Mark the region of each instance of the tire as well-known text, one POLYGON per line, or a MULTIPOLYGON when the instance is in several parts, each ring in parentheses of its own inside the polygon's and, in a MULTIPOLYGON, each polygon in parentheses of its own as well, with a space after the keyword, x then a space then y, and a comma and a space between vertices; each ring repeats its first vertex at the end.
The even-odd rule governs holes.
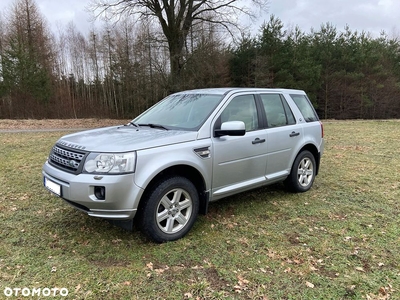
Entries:
POLYGON ((153 241, 159 243, 176 240, 185 236, 191 229, 197 217, 199 209, 199 198, 197 190, 191 181, 183 177, 171 177, 162 181, 143 199, 144 203, 141 205, 139 213, 139 224, 141 231, 153 241))
POLYGON ((290 191, 295 193, 304 192, 308 191, 312 186, 315 178, 316 170, 316 163, 315 159, 313 155, 310 151, 305 150, 298 154, 294 162, 292 167, 291 172, 285 181, 285 185, 290 191))

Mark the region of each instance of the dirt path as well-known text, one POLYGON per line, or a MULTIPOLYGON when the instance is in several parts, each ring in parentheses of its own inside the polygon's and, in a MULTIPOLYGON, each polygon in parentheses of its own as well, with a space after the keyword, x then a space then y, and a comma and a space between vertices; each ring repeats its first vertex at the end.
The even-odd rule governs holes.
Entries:
POLYGON ((36 120, 30 119, 18 120, 0 119, 0 132, 6 133, 25 132, 36 131, 34 132, 47 131, 77 131, 85 129, 95 128, 108 126, 126 124, 131 120, 100 119, 50 119, 36 120))

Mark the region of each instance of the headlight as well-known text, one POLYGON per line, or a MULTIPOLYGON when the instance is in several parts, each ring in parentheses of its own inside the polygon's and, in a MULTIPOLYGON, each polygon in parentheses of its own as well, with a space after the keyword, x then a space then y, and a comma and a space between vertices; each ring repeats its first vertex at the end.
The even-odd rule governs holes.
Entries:
POLYGON ((110 174, 131 173, 135 171, 136 157, 136 152, 130 152, 126 153, 92 153, 87 156, 84 167, 84 173, 106 173, 110 174))

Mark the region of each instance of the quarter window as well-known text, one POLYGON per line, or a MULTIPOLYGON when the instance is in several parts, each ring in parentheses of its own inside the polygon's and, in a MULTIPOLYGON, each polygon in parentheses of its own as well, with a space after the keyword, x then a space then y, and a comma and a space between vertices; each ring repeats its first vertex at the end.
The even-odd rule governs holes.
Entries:
POLYGON ((305 95, 290 95, 302 114, 306 122, 309 122, 318 121, 318 117, 312 105, 308 99, 305 95))
POLYGON ((267 125, 269 128, 274 127, 278 127, 287 125, 291 125, 296 123, 293 114, 285 100, 278 94, 266 94, 260 95, 262 101, 266 116, 267 121, 267 125))

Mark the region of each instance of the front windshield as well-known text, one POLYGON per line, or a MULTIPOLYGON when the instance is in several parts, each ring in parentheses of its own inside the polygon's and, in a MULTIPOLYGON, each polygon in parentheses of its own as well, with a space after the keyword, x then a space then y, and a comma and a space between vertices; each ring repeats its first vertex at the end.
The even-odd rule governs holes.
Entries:
POLYGON ((204 94, 173 94, 164 99, 136 118, 132 121, 137 125, 154 124, 161 125, 168 129, 196 130, 200 127, 215 108, 222 98, 222 95, 204 94))

